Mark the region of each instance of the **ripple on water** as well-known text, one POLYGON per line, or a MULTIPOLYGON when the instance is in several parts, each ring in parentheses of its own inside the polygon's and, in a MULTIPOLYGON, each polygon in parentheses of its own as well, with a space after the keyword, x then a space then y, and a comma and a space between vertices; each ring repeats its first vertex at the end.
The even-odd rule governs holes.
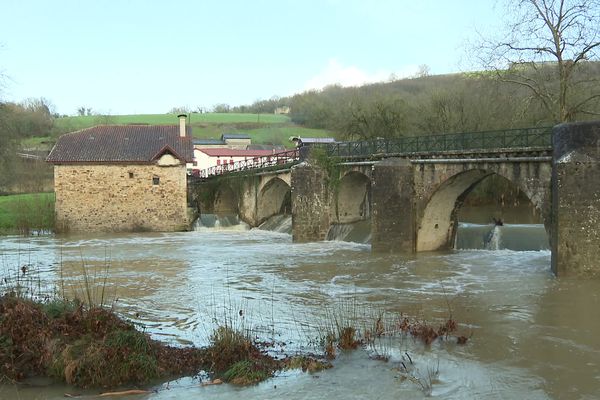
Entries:
MULTIPOLYGON (((561 398, 563 383, 557 373, 545 373, 545 361, 557 353, 560 364, 572 352, 585 366, 598 356, 599 346, 594 346, 593 335, 586 343, 581 337, 586 321, 568 319, 572 314, 564 297, 551 302, 558 283, 550 277, 550 252, 459 251, 442 254, 436 253, 407 257, 392 255, 371 255, 369 245, 338 242, 293 244, 289 235, 249 231, 244 232, 193 232, 170 234, 118 235, 114 237, 43 238, 24 243, 15 238, 0 239, 0 258, 5 266, 24 254, 39 263, 41 274, 55 280, 60 278, 58 260, 62 260, 62 266, 71 265, 73 274, 65 278, 74 284, 81 278, 77 263, 102 266, 107 253, 110 264, 108 284, 117 294, 116 309, 145 326, 149 333, 173 342, 203 344, 208 336, 215 316, 237 316, 240 309, 247 324, 266 332, 277 332, 281 339, 293 341, 297 347, 326 315, 326 309, 346 299, 356 299, 357 304, 398 312, 410 305, 415 314, 444 318, 448 304, 453 307, 454 315, 463 328, 475 333, 468 346, 458 348, 447 344, 425 348, 410 340, 390 342, 387 349, 398 356, 389 363, 374 362, 360 351, 342 355, 334 369, 318 374, 318 379, 310 375, 292 374, 249 388, 220 387, 202 388, 195 384, 150 395, 151 399, 212 397, 228 399, 242 397, 249 399, 284 397, 291 399, 310 398, 425 398, 416 384, 398 378, 397 362, 401 354, 409 351, 421 373, 439 361, 439 373, 432 395, 439 398, 561 398), (565 318, 569 331, 555 323, 558 318, 565 318), (547 334, 549 325, 557 327, 547 334)), ((578 294, 579 284, 571 288, 562 284, 561 288, 578 294)), ((562 372, 578 364, 564 364, 562 372)), ((596 377, 598 367, 589 367, 596 377)), ((582 296, 581 303, 590 299, 582 296)))

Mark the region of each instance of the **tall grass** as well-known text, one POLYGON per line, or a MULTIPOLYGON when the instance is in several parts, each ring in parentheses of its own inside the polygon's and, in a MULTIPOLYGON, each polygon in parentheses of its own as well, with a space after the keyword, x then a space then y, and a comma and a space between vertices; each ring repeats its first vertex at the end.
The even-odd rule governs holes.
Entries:
POLYGON ((54 193, 35 193, 33 194, 27 194, 0 196, 0 234, 17 233, 28 235, 32 233, 44 233, 51 232, 54 228, 54 206, 55 198, 54 193))

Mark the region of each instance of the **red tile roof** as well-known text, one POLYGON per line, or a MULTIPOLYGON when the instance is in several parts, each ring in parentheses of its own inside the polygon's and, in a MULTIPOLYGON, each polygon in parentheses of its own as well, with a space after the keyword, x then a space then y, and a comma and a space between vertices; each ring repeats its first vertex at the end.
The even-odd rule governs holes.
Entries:
POLYGON ((241 149, 219 148, 202 148, 197 150, 202 152, 212 157, 258 157, 267 156, 275 153, 271 150, 245 150, 241 149))
POLYGON ((179 137, 179 126, 147 125, 102 125, 63 135, 59 139, 47 158, 48 162, 56 164, 71 163, 151 163, 165 153, 171 153, 177 158, 185 162, 193 162, 193 149, 191 137, 191 130, 188 126, 186 137, 179 137))

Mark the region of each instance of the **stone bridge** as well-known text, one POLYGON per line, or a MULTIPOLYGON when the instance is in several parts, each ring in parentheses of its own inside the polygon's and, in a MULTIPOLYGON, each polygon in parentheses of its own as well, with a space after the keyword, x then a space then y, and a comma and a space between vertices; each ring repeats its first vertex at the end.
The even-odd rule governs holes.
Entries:
POLYGON ((399 142, 383 141, 338 143, 325 149, 326 159, 335 159, 336 163, 323 163, 315 156, 291 166, 269 171, 260 170, 229 174, 218 179, 210 179, 197 186, 197 197, 201 212, 236 213, 251 226, 257 226, 271 216, 291 212, 293 241, 300 242, 324 240, 332 224, 371 220, 372 251, 409 253, 452 249, 456 235, 458 210, 468 193, 483 179, 494 174, 504 177, 524 193, 539 212, 549 235, 552 252, 552 271, 558 275, 587 275, 600 276, 600 264, 596 259, 600 244, 600 122, 557 125, 553 128, 453 135, 441 135, 404 139, 399 142))

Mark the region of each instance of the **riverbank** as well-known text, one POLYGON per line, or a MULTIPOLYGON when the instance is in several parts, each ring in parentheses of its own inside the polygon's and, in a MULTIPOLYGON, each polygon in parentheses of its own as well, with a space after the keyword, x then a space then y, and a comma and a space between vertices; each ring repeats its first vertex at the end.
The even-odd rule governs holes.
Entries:
POLYGON ((41 302, 23 299, 10 291, 0 298, 0 373, 2 383, 17 383, 25 379, 37 377, 47 377, 79 388, 104 388, 143 387, 150 384, 186 376, 194 377, 202 372, 210 374, 212 383, 228 382, 240 385, 253 384, 272 377, 275 372, 282 369, 299 368, 312 372, 330 367, 330 364, 309 356, 276 358, 270 355, 242 331, 238 331, 228 326, 220 326, 212 333, 210 345, 206 348, 169 346, 151 338, 132 323, 121 318, 112 310, 99 307, 87 307, 76 301, 56 300, 41 302))
MULTIPOLYGON (((0 382, 16 383, 33 377, 47 377, 79 388, 105 388, 111 390, 132 386, 137 388, 161 381, 187 376, 193 377, 205 373, 210 377, 209 384, 231 383, 237 385, 255 384, 272 377, 278 371, 296 369, 311 373, 333 367, 329 360, 335 359, 338 352, 355 350, 360 347, 370 349, 373 359, 387 362, 390 356, 375 347, 376 338, 409 335, 428 346, 438 339, 465 345, 468 337, 452 335, 457 329, 456 321, 450 319, 436 329, 423 321, 412 321, 405 317, 386 321, 381 315, 361 327, 337 309, 330 322, 321 328, 318 340, 323 355, 308 354, 288 356, 282 346, 280 355, 274 356, 268 350, 283 344, 251 338, 248 332, 230 325, 229 321, 215 329, 210 336, 210 345, 204 348, 170 346, 153 339, 130 322, 118 316, 113 310, 97 306, 87 307, 82 302, 53 299, 40 302, 23 298, 15 287, 0 298, 0 382)), ((405 364, 401 372, 408 379, 416 379, 405 364)), ((407 354, 406 363, 413 362, 407 354)))
POLYGON ((0 341, 0 372, 4 381, 18 382, 26 378, 41 376, 49 377, 79 387, 120 387, 127 384, 141 385, 159 379, 196 374, 206 363, 206 352, 193 348, 177 348, 165 345, 153 340, 146 334, 137 330, 133 324, 120 318, 113 312, 99 307, 87 308, 76 302, 57 300, 42 303, 23 299, 9 293, 0 298, 0 341))
POLYGON ((48 193, 37 193, 6 195, 0 196, 0 235, 11 234, 20 234, 27 235, 35 231, 51 232, 54 228, 54 205, 55 197, 53 192, 48 193))

